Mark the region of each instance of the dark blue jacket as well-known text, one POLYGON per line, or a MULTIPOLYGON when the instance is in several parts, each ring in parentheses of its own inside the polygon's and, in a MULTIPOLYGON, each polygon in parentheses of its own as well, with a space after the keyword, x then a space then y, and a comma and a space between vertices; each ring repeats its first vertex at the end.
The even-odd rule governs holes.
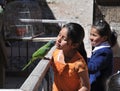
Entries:
POLYGON ((106 91, 104 90, 105 86, 105 82, 108 77, 112 74, 113 66, 113 53, 110 47, 105 47, 107 48, 102 48, 95 51, 93 53, 91 57, 88 61, 88 67, 90 79, 91 87, 91 91, 106 91))

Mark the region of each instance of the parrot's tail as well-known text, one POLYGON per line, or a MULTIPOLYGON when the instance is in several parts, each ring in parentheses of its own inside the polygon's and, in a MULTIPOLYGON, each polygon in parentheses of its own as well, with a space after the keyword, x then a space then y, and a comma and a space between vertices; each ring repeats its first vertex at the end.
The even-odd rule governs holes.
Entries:
POLYGON ((28 65, 25 65, 22 69, 23 72, 32 62, 32 60, 31 60, 26 64, 28 65))

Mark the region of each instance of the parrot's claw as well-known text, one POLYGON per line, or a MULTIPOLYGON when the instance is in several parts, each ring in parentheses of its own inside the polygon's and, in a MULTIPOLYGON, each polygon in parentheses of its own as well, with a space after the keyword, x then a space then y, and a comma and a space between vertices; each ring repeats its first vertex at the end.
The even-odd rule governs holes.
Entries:
POLYGON ((45 57, 42 59, 49 60, 51 59, 47 57, 45 57))

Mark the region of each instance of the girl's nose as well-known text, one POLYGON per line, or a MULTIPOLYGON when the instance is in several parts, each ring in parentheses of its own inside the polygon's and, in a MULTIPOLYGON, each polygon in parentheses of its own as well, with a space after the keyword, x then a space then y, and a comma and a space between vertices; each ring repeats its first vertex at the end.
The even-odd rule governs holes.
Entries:
POLYGON ((93 37, 91 36, 88 38, 91 40, 93 40, 93 37))
POLYGON ((93 39, 93 36, 91 35, 90 34, 89 39, 93 39))
POLYGON ((58 37, 57 39, 60 44, 61 41, 61 37, 58 37))

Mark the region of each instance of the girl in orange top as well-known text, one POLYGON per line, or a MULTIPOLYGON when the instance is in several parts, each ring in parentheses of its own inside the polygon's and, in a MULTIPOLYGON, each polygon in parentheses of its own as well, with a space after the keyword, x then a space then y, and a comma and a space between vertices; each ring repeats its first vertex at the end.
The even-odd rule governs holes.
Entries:
POLYGON ((65 25, 64 25, 60 32, 59 33, 56 40, 56 49, 53 54, 52 63, 51 61, 54 73, 54 79, 52 91, 90 91, 90 87, 88 75, 88 70, 86 62, 85 63, 86 57, 86 53, 84 47, 83 41, 84 35, 84 30, 81 25, 80 25, 76 23, 69 23, 65 25))

